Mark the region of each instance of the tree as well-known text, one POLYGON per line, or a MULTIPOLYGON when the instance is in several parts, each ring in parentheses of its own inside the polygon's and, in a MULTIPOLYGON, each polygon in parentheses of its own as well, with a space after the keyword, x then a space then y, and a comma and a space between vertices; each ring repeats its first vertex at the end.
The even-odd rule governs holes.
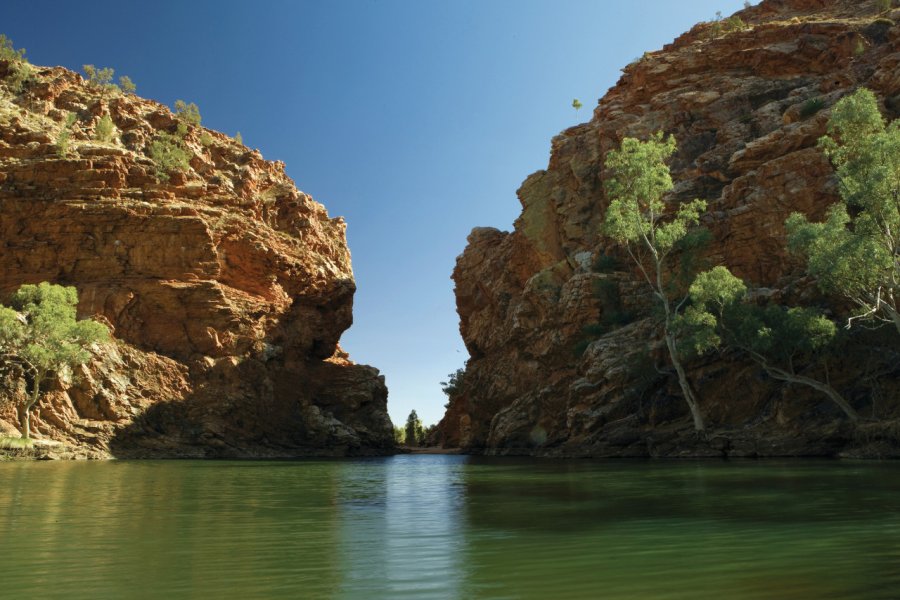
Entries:
POLYGON ((11 307, 0 306, 0 365, 7 370, 15 365, 30 382, 30 389, 22 406, 22 439, 30 440, 30 411, 40 399, 44 384, 48 381, 50 375, 86 362, 91 357, 87 349, 90 345, 107 341, 109 337, 109 331, 105 326, 92 320, 76 320, 77 293, 74 287, 66 287, 45 282, 38 285, 22 285, 12 298, 11 307))
POLYGON ((136 86, 131 79, 127 76, 121 76, 119 79, 119 85, 122 90, 127 93, 136 93, 136 86))
POLYGON ((424 433, 422 423, 419 419, 415 410, 412 410, 407 419, 405 427, 405 441, 406 445, 411 446, 421 445, 419 441, 423 440, 424 433))
POLYGON ((689 293, 692 304, 686 309, 676 325, 682 329, 684 342, 701 354, 725 345, 743 352, 758 364, 770 376, 781 381, 808 386, 821 392, 839 406, 851 421, 858 422, 859 416, 849 403, 829 383, 805 375, 797 369, 800 360, 812 365, 833 344, 837 331, 835 324, 814 309, 798 307, 787 308, 779 305, 760 306, 749 300, 746 284, 722 265, 699 274, 690 287, 689 293))
POLYGON ((609 203, 603 227, 604 233, 625 248, 651 290, 663 313, 663 332, 666 346, 683 394, 692 416, 695 430, 702 433, 706 428, 697 397, 690 384, 679 355, 676 331, 673 325, 687 298, 686 294, 679 300, 674 299, 675 289, 673 276, 677 271, 677 265, 673 264, 673 253, 689 236, 690 228, 698 223, 700 215, 706 208, 706 202, 699 200, 681 204, 673 215, 667 217, 664 196, 674 187, 666 161, 675 152, 676 143, 672 135, 665 139, 661 131, 645 142, 632 138, 624 138, 620 150, 609 151, 605 165, 612 173, 603 183, 609 203))
POLYGON ((26 54, 25 48, 15 49, 13 42, 5 34, 0 34, 0 60, 11 61, 9 62, 25 60, 25 52, 26 54))
POLYGON ((444 405, 446 409, 452 400, 461 393, 465 374, 465 368, 463 367, 448 375, 447 381, 440 383, 443 393, 448 397, 448 403, 444 405))
POLYGON ((194 103, 186 103, 182 100, 176 100, 175 105, 175 114, 179 119, 188 124, 199 126, 201 122, 201 116, 198 106, 194 103))
POLYGON ((900 332, 900 119, 886 125, 879 111, 876 98, 871 91, 863 88, 835 104, 828 126, 828 134, 820 139, 820 146, 835 166, 842 201, 831 206, 823 223, 810 223, 803 214, 793 213, 786 222, 790 249, 807 257, 807 271, 817 279, 821 290, 830 293, 838 293, 849 299, 858 309, 847 321, 848 328, 857 320, 890 322, 900 332))
POLYGON ((21 92, 25 84, 33 77, 33 70, 25 57, 25 48, 15 49, 12 40, 0 33, 0 60, 4 60, 8 63, 6 79, 9 87, 14 94, 21 92))
POLYGON ((234 141, 238 144, 243 146, 243 139, 241 134, 238 130, 234 137, 234 141))
POLYGON ((93 65, 87 64, 83 66, 83 70, 88 79, 88 84, 101 90, 101 95, 118 90, 118 86, 112 82, 114 74, 114 69, 108 67, 99 69, 93 65))
POLYGON ((400 445, 404 444, 405 436, 405 432, 403 427, 393 426, 393 436, 395 444, 400 445))
POLYGON ((583 105, 579 99, 575 98, 572 102, 572 106, 576 111, 576 115, 578 111, 583 105))

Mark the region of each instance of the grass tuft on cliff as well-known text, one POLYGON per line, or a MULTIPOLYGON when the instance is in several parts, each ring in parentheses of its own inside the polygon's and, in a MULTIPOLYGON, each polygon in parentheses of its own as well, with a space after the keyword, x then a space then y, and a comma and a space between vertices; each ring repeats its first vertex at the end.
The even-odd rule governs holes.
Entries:
POLYGON ((0 437, 0 449, 9 450, 25 449, 32 448, 34 444, 33 440, 29 438, 11 437, 0 437))

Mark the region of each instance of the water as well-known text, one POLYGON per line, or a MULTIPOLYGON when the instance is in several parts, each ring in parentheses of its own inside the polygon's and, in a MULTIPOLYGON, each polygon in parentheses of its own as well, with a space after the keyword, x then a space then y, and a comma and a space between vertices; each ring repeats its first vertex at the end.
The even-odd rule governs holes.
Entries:
POLYGON ((858 462, 614 462, 493 459, 425 455, 348 461, 222 462, 0 463, 0 598, 359 598, 562 599, 569 598, 758 599, 900 598, 900 464, 858 462))

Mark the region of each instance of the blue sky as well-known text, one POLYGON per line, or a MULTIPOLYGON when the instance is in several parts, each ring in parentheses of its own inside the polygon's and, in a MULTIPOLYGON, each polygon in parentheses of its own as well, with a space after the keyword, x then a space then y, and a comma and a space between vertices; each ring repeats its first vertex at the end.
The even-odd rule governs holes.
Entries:
POLYGON ((198 103, 206 126, 231 134, 240 131, 246 145, 259 148, 268 160, 283 160, 299 188, 325 205, 332 216, 345 216, 357 283, 353 325, 341 343, 355 361, 375 365, 387 376, 390 416, 400 424, 413 407, 428 425, 440 419, 445 399, 438 384, 468 358, 459 334, 450 274, 472 226, 510 228, 520 209, 515 192, 526 175, 547 165, 551 137, 564 129, 589 118, 598 98, 618 80, 620 68, 646 51, 659 49, 695 23, 740 9, 742 0, 480 0, 158 1, 154 2, 5 0, 2 32, 27 49, 29 60, 38 65, 60 65, 79 70, 84 63, 110 67, 133 78, 140 95, 172 105, 177 98, 198 103), (577 96, 585 105, 577 115, 570 103, 577 96))

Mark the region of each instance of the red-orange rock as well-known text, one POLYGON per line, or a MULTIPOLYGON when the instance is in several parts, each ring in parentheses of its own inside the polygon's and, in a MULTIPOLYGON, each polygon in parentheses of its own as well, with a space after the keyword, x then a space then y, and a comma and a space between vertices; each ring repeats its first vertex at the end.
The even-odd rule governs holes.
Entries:
MULTIPOLYGON (((189 170, 158 182, 147 150, 161 130, 175 131, 176 117, 164 106, 126 93, 102 93, 65 68, 37 68, 35 80, 17 97, 0 84, 0 299, 25 283, 49 281, 78 287, 80 317, 102 316, 113 327, 116 347, 100 349, 75 383, 61 380, 35 411, 33 425, 41 435, 70 443, 83 455, 124 455, 247 456, 383 452, 392 449, 392 428, 386 412, 386 390, 377 370, 349 362, 336 344, 351 322, 355 286, 342 218, 330 218, 324 207, 297 189, 280 162, 267 162, 256 152, 217 132, 191 127, 184 142, 192 154, 189 170), (55 144, 68 111, 76 114, 68 157, 59 158, 55 144), (96 142, 95 128, 102 114, 111 116, 116 128, 115 142, 96 142)), ((17 420, 8 404, 0 413, 7 428, 17 420)), ((0 78, 8 67, 0 60, 0 78)))
MULTIPOLYGON (((896 455, 898 441, 872 432, 868 442, 844 426, 840 411, 812 392, 765 379, 753 363, 729 356, 693 361, 690 374, 713 430, 727 433, 697 442, 675 379, 654 369, 667 363, 649 314, 650 293, 621 251, 598 234, 608 202, 603 191, 604 157, 626 137, 645 138, 658 130, 676 136, 679 150, 670 164, 675 185, 670 201, 708 200, 708 211, 702 220, 714 236, 705 258, 711 264, 726 264, 740 277, 792 301, 813 299, 815 288, 803 276, 803 266, 787 252, 783 222, 795 210, 818 219, 838 197, 832 167, 815 145, 825 129, 831 106, 842 96, 863 85, 875 90, 890 118, 900 117, 900 28, 891 22, 900 18, 900 10, 880 15, 874 0, 768 0, 738 13, 749 28, 712 38, 710 24, 700 24, 664 48, 626 67, 619 82, 601 99, 590 122, 570 128, 554 138, 548 168, 528 177, 518 192, 523 209, 511 233, 475 228, 454 270, 460 330, 470 354, 461 395, 452 401, 439 427, 439 440, 477 452, 602 456, 754 455, 880 453, 887 443, 896 455), (631 324, 616 323, 579 356, 584 326, 596 323, 612 308, 591 291, 599 286, 616 293, 619 312, 635 317, 631 324), (617 259, 618 267, 592 268, 601 253, 617 259)), ((887 420, 900 416, 900 372, 864 347, 856 357, 831 365, 830 379, 865 413, 887 420)))

